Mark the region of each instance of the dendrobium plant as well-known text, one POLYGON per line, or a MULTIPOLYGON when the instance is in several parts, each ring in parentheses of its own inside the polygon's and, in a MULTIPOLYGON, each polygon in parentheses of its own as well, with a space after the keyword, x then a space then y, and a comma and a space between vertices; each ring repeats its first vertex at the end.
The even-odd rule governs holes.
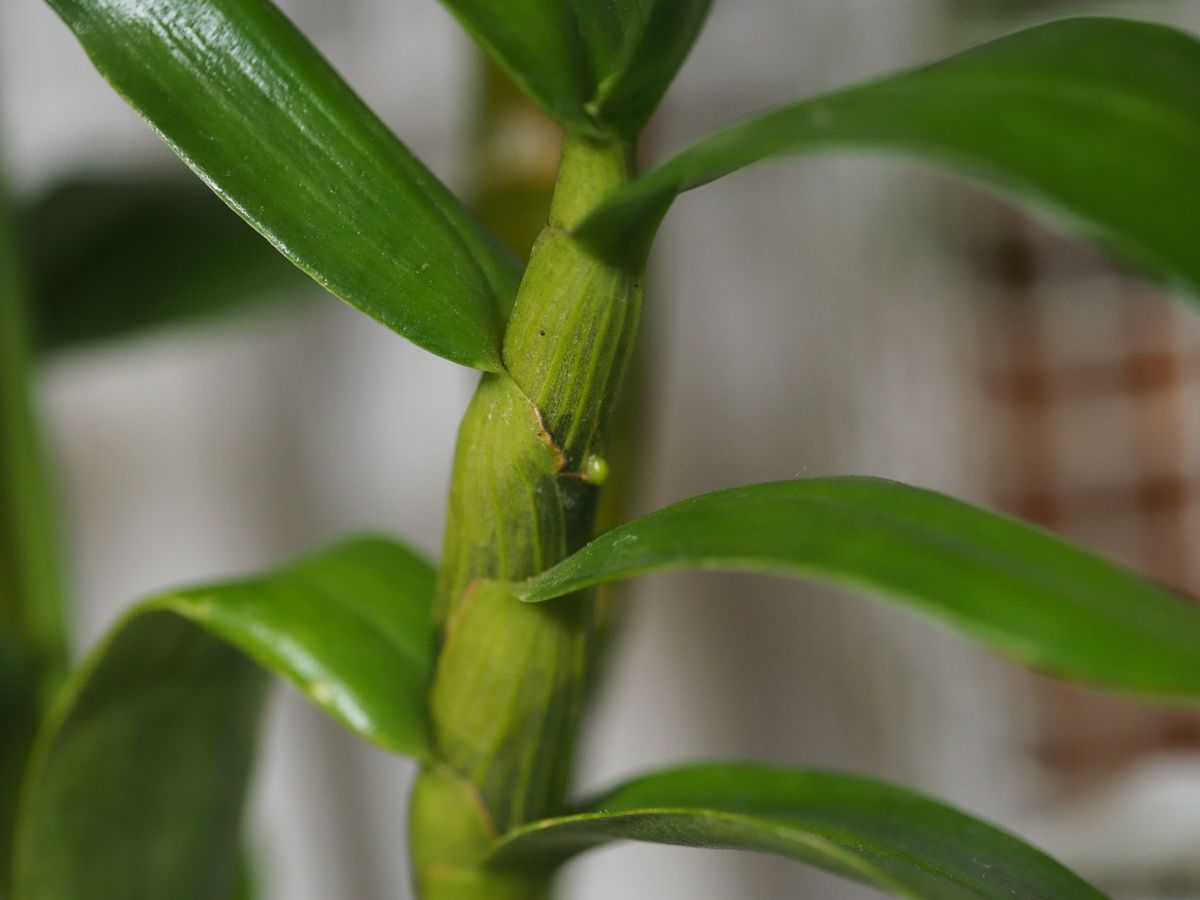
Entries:
MULTIPOLYGON (((229 207, 320 285, 413 343, 482 374, 458 435, 442 559, 435 565, 392 537, 354 538, 251 579, 167 593, 135 605, 59 686, 45 622, 54 573, 40 563, 37 497, 0 504, 3 610, 38 693, 38 724, 15 817, 10 895, 17 900, 229 900, 238 890, 242 860, 241 820, 267 675, 279 675, 362 739, 421 764, 409 806, 416 893, 425 900, 527 900, 549 896, 558 867, 581 852, 618 839, 780 854, 909 898, 1100 898, 1100 892, 1023 841, 930 799, 858 775, 714 762, 650 773, 591 798, 572 793, 572 765, 603 623, 596 587, 670 569, 728 569, 827 581, 908 606, 1024 665, 1094 686, 1189 706, 1200 698, 1200 610, 1164 588, 1030 526, 923 489, 864 476, 753 484, 695 497, 598 534, 595 508, 605 481, 629 478, 609 457, 617 396, 637 336, 646 266, 658 226, 679 194, 763 160, 837 150, 880 151, 912 157, 997 188, 1111 249, 1124 262, 1194 295, 1200 288, 1200 42, 1168 27, 1106 18, 1068 19, 1017 33, 932 65, 797 103, 733 124, 639 175, 636 142, 705 24, 710 0, 442 0, 496 63, 563 128, 561 163, 548 220, 524 266, 385 127, 270 0, 49 0, 107 80, 229 207)), ((33 453, 22 379, 5 380, 0 496, 21 492, 33 453)), ((15 306, 21 283, 14 275, 1 283, 0 360, 21 358, 15 306)), ((720 298, 692 297, 697 315, 720 298)))

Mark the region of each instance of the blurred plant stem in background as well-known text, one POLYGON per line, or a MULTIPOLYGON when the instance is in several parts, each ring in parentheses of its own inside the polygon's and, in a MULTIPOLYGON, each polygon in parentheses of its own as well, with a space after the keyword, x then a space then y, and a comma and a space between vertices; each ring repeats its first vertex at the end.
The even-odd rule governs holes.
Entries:
POLYGON ((479 216, 523 260, 527 260, 533 243, 546 222, 557 175, 562 135, 560 127, 545 115, 491 59, 479 55, 477 64, 480 74, 475 122, 473 171, 479 173, 479 179, 472 187, 473 205, 479 216))
POLYGON ((0 854, 8 855, 18 781, 40 714, 65 673, 67 661, 67 633, 62 572, 54 498, 38 426, 33 395, 31 330, 18 248, 4 185, 0 185, 0 854))

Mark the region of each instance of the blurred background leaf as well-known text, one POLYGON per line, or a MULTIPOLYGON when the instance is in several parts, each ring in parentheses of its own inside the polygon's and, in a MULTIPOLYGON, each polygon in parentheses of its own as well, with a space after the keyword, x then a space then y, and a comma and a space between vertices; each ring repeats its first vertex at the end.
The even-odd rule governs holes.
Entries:
POLYGON ((40 430, 40 417, 33 399, 32 355, 23 278, 4 184, 0 183, 0 858, 7 858, 19 779, 39 715, 59 685, 67 665, 67 628, 64 598, 64 560, 60 550, 56 500, 40 430))
POLYGON ((25 205, 20 220, 31 289, 37 346, 44 351, 58 351, 146 332, 156 328, 200 322, 262 302, 294 297, 299 291, 312 291, 310 280, 275 251, 261 236, 234 216, 206 187, 191 178, 118 176, 77 178, 63 181, 25 205))

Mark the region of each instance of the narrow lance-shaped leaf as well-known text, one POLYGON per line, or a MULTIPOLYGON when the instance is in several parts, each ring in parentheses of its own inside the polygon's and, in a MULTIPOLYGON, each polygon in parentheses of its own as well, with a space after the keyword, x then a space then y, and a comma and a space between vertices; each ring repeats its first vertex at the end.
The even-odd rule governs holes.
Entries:
POLYGON ((43 352, 120 338, 157 328, 204 320, 266 301, 303 292, 312 283, 229 211, 196 180, 149 180, 118 177, 73 179, 60 184, 27 206, 21 219, 29 272, 37 345, 43 352))
POLYGON ((474 117, 476 121, 471 157, 482 161, 471 202, 480 219, 522 259, 528 259, 532 246, 547 222, 558 170, 550 160, 557 160, 561 139, 546 117, 494 61, 483 58, 480 77, 482 83, 474 117), (514 140, 530 150, 518 160, 510 155, 514 140))
POLYGON ((660 221, 676 196, 753 163, 782 156, 845 149, 900 153, 951 168, 997 186, 1039 207, 1046 207, 1113 248, 1128 260, 1195 292, 1200 292, 1200 255, 1195 251, 1194 222, 1200 211, 1200 181, 1194 176, 1200 151, 1200 43, 1182 32, 1153 24, 1098 18, 1061 21, 1018 33, 926 68, 810 100, 744 121, 704 139, 638 181, 616 192, 579 227, 579 236, 603 254, 644 257, 660 221))
POLYGON ((229 900, 239 865, 239 825, 263 686, 261 667, 294 683, 307 697, 359 735, 388 750, 427 758, 425 697, 432 666, 432 567, 406 548, 379 538, 351 541, 262 577, 211 587, 169 593, 140 605, 125 617, 68 683, 39 738, 27 776, 18 823, 15 896, 21 900, 127 900, 132 897, 169 897, 173 900, 229 900))
POLYGON ((594 104, 596 117, 628 138, 635 138, 655 110, 683 64, 700 33, 710 11, 712 0, 653 0, 640 30, 623 48, 623 52, 612 73, 600 82, 594 104))
POLYGON ((804 577, 854 587, 912 606, 962 631, 1020 663, 1107 688, 1171 698, 1200 699, 1200 609, 1131 572, 1074 547, 1045 532, 930 491, 873 478, 832 478, 760 484, 698 496, 611 530, 546 572, 510 587, 524 601, 548 600, 590 586, 652 572, 690 568, 739 570, 804 577))
POLYGON ((560 122, 589 130, 593 127, 583 109, 587 93, 588 76, 585 49, 569 0, 464 0, 441 0, 445 5, 489 54, 531 97, 560 122))
POLYGON ((52 680, 61 675, 66 663, 65 614, 57 529, 53 512, 54 502, 33 400, 32 353, 25 286, 11 227, 7 202, 0 186, 0 323, 0 461, 0 653, 6 648, 22 655, 52 680))
POLYGON ((498 369, 503 316, 515 294, 517 265, 415 157, 384 126, 285 17, 267 0, 48 0, 81 41, 98 69, 195 172, 288 258, 331 291, 419 345, 456 362, 488 370, 498 369))
POLYGON ((763 852, 794 859, 913 900, 959 900, 965 896, 1003 900, 1103 900, 1103 895, 1050 858, 1008 834, 939 803, 903 789, 849 775, 745 765, 703 764, 646 775, 591 802, 578 814, 533 823, 505 837, 492 855, 493 866, 555 865, 579 853, 615 840, 763 852))
POLYGON ((18 782, 44 704, 57 688, 67 663, 67 637, 58 532, 51 480, 42 448, 33 393, 34 382, 24 286, 4 189, 0 184, 0 859, 8 858, 18 782))

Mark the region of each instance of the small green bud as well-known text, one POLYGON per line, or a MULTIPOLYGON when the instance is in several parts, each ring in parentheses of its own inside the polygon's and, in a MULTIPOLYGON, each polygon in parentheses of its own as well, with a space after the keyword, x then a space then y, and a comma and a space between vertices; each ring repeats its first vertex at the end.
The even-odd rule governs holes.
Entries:
POLYGON ((584 479, 591 484, 598 486, 603 485, 607 480, 610 472, 609 465, 605 459, 598 455, 592 454, 587 457, 584 463, 583 471, 584 479))

